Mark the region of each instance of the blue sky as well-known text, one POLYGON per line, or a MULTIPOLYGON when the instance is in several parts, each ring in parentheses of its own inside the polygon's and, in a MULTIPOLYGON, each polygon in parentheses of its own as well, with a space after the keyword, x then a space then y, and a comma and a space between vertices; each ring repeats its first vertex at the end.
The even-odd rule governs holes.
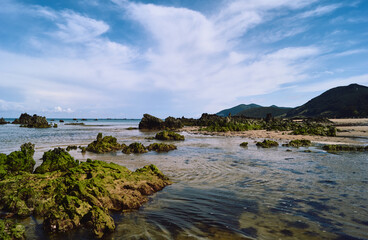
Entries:
POLYGON ((35 113, 49 117, 115 117, 140 118, 144 112, 161 117, 176 116, 198 117, 203 112, 213 113, 240 104, 256 103, 265 106, 274 105, 292 107, 299 106, 312 98, 333 87, 354 83, 368 85, 368 1, 266 0, 158 0, 154 1, 132 0, 0 0, 0 117, 17 117, 21 112, 35 113))

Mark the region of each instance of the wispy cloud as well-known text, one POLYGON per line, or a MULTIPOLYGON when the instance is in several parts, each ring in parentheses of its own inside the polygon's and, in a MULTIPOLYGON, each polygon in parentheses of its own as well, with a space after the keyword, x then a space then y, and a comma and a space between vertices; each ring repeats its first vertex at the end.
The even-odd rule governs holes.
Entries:
POLYGON ((342 4, 332 4, 330 5, 320 6, 312 10, 308 11, 305 12, 299 15, 300 18, 307 18, 321 16, 332 12, 341 7, 342 7, 342 4))

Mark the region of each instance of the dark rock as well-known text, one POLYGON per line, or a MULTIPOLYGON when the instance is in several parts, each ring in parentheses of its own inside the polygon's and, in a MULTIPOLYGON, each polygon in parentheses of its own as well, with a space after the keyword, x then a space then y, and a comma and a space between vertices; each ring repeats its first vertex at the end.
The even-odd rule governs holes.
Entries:
POLYGON ((248 142, 243 142, 239 145, 242 147, 247 147, 248 146, 248 142))
POLYGON ((4 118, 0 118, 0 125, 6 124, 10 123, 6 121, 5 120, 4 118))
POLYGON ((59 120, 60 123, 63 123, 65 121, 63 120, 59 120))
POLYGON ((68 151, 72 150, 77 150, 77 146, 73 145, 69 145, 68 147, 67 145, 66 151, 70 152, 68 151))
POLYGON ((148 114, 144 114, 144 116, 140 122, 139 125, 139 129, 157 130, 164 129, 164 121, 158 118, 148 114))
POLYGON ((348 145, 324 145, 322 148, 327 151, 331 152, 344 151, 352 151, 350 152, 359 151, 368 151, 368 146, 364 146, 348 145))
POLYGON ((165 129, 178 129, 183 127, 184 126, 180 119, 177 119, 173 117, 167 117, 165 120, 164 125, 165 129))
POLYGON ((32 116, 26 113, 22 113, 19 118, 20 119, 15 119, 13 122, 13 124, 21 124, 21 127, 34 128, 48 128, 52 127, 51 124, 49 124, 46 118, 47 117, 38 116, 35 114, 32 116))

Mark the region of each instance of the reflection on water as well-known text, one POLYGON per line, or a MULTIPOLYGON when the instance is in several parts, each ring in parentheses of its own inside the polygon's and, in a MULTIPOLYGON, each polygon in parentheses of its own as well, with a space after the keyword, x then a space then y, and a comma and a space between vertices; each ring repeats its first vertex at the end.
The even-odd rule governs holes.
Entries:
MULTIPOLYGON (((295 149, 288 153, 285 147, 270 149, 258 149, 251 139, 192 135, 186 134, 186 141, 177 143, 178 150, 159 154, 154 152, 138 155, 126 155, 120 152, 100 155, 89 153, 83 155, 78 151, 70 151, 73 156, 83 161, 89 158, 113 162, 126 166, 132 170, 151 163, 156 165, 173 180, 174 184, 167 187, 162 191, 150 197, 150 201, 139 210, 122 214, 118 213, 113 214, 117 224, 116 231, 105 239, 368 239, 368 192, 367 188, 368 178, 368 160, 364 153, 329 154, 314 147, 310 147, 311 153, 304 152, 305 148, 295 149), (245 140, 249 142, 249 148, 243 148, 238 145, 245 140)), ((55 146, 82 145, 92 141, 99 131, 117 137, 120 142, 128 143, 138 141, 148 144, 152 142, 144 138, 155 133, 124 130, 125 126, 93 127, 68 126, 59 129, 59 133, 45 134, 35 131, 30 140, 37 142, 37 159, 41 156, 43 151, 55 146)), ((26 219, 28 239, 51 238, 43 232, 40 220, 26 219)), ((94 237, 82 228, 69 233, 51 236, 52 239, 89 239, 94 237)), ((9 143, 2 146, 0 152, 20 148, 9 143)))

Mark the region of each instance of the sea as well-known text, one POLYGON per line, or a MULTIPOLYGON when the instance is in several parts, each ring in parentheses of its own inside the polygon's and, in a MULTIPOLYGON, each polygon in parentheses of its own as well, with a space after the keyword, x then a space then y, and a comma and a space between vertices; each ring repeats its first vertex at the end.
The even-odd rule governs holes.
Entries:
MULTIPOLYGON (((69 152, 75 158, 85 162, 88 158, 121 164, 133 171, 148 164, 154 164, 167 176, 172 180, 173 184, 149 197, 149 201, 138 210, 122 213, 112 213, 116 226, 116 231, 104 237, 104 239, 337 239, 368 239, 368 155, 363 152, 350 152, 330 153, 323 151, 320 145, 307 148, 293 148, 281 147, 266 149, 258 148, 255 144, 256 139, 236 137, 212 136, 182 132, 186 141, 174 142, 178 149, 167 153, 124 154, 120 151, 105 154, 83 153, 78 149, 69 152), (245 149, 238 145, 245 141, 250 143, 245 149)), ((53 120, 59 128, 38 129, 22 128, 14 124, 0 125, 0 153, 8 153, 18 150, 23 143, 30 142, 35 144, 35 154, 36 166, 40 165, 43 153, 56 147, 65 147, 69 145, 85 146, 95 140, 98 133, 116 137, 120 143, 142 142, 145 146, 157 141, 145 139, 154 136, 156 132, 138 130, 139 119, 91 119, 83 120, 63 119, 65 123, 60 123, 58 118, 53 120), (67 125, 67 123, 84 123, 84 125, 67 125)), ((49 235, 43 231, 42 220, 32 217, 20 221, 26 226, 26 239, 94 239, 89 229, 81 228, 63 234, 49 235)))

